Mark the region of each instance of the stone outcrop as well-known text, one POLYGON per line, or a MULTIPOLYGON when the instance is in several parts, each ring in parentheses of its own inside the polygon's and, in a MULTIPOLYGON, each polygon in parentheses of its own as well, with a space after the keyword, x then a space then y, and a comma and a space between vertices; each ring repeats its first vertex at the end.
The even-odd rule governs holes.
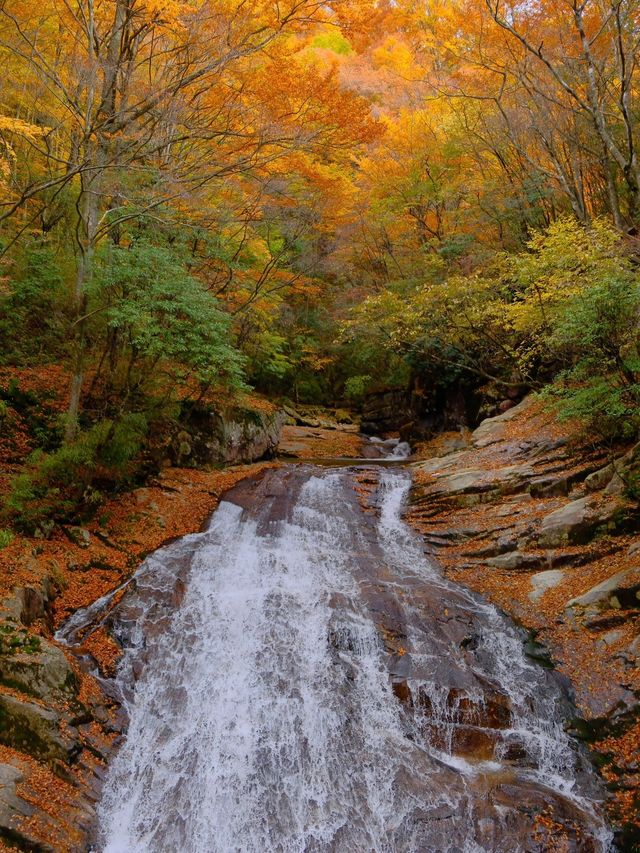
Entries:
POLYGON ((507 411, 495 417, 485 419, 472 434, 472 442, 475 448, 483 448, 500 441, 505 437, 508 425, 508 423, 521 414, 528 406, 531 402, 526 399, 519 404, 508 409, 507 411))
POLYGON ((34 701, 30 701, 7 694, 0 693, 0 741, 9 746, 32 755, 47 762, 62 762, 69 765, 81 749, 76 730, 66 725, 63 732, 61 716, 51 708, 34 701))
POLYGON ((68 698, 77 691, 78 679, 63 651, 44 637, 29 637, 18 630, 14 631, 10 624, 4 623, 0 628, 3 632, 0 659, 0 684, 20 691, 26 695, 35 696, 47 702, 68 698), (24 644, 9 650, 6 646, 7 639, 16 639, 24 644))
POLYGON ((640 514, 632 492, 640 463, 640 447, 635 447, 613 460, 563 431, 549 412, 530 398, 484 422, 472 433, 466 447, 438 438, 422 448, 420 460, 414 463, 415 478, 408 518, 423 534, 428 546, 451 578, 487 596, 531 631, 547 649, 547 665, 555 664, 570 685, 577 707, 576 729, 593 747, 612 791, 611 819, 619 831, 620 849, 630 849, 640 835, 640 780, 637 759, 640 737, 640 622, 640 514))
POLYGON ((597 530, 605 531, 610 525, 614 530, 617 517, 620 513, 621 509, 617 502, 613 501, 602 505, 594 504, 587 496, 569 503, 551 513, 542 520, 538 537, 538 544, 544 548, 551 548, 564 545, 583 544, 589 541, 597 530))
POLYGON ((530 579, 532 589, 529 595, 529 599, 535 603, 539 602, 543 596, 547 591, 556 587, 565 579, 566 575, 565 571, 558 569, 552 569, 534 574, 530 579))
POLYGON ((514 571, 527 571, 541 566, 545 564, 545 558, 535 554, 528 554, 517 551, 513 551, 496 557, 487 559, 486 564, 493 567, 503 569, 514 571))
POLYGON ((275 456, 281 430, 288 416, 282 411, 262 411, 234 409, 224 412, 202 409, 194 409, 185 418, 181 429, 173 438, 170 449, 170 456, 173 464, 184 467, 196 467, 212 465, 232 465, 249 463, 275 456))
MULTIPOLYGON (((89 779, 93 778, 95 761, 111 738, 102 725, 111 726, 109 714, 97 691, 93 693, 90 704, 80 699, 81 681, 77 671, 63 649, 41 631, 37 634, 32 629, 38 625, 45 628, 52 623, 51 607, 56 594, 56 582, 51 576, 45 576, 41 584, 14 588, 12 595, 0 603, 0 742, 15 758, 0 764, 0 837, 20 849, 77 853, 86 849, 84 838, 94 819, 93 791, 77 782, 76 771, 81 771, 89 779), (67 801, 59 801, 59 812, 52 816, 37 807, 32 794, 25 799, 21 792, 42 784, 44 778, 47 785, 70 791, 67 801), (45 835, 58 841, 51 845, 42 840, 45 835)), ((52 790, 50 796, 59 795, 52 790)))
POLYGON ((582 498, 566 505, 551 513, 543 519, 538 538, 538 543, 543 547, 553 547, 565 544, 575 544, 588 541, 593 526, 593 522, 589 510, 588 498, 582 498))
POLYGON ((567 608, 579 608, 583 610, 596 610, 610 608, 616 609, 640 607, 640 567, 620 572, 591 588, 585 593, 570 600, 567 604, 567 608))

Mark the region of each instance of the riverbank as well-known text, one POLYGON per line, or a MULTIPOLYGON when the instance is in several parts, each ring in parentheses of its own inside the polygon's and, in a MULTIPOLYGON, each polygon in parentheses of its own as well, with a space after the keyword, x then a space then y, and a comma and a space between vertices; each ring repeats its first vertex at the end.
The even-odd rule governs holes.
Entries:
POLYGON ((618 451, 618 461, 612 468, 610 457, 556 422, 549 412, 531 398, 499 417, 484 422, 474 433, 447 433, 417 448, 409 521, 423 534, 428 547, 449 578, 485 596, 532 633, 531 652, 563 675, 581 718, 573 723, 573 732, 586 740, 611 793, 608 812, 623 851, 638 851, 640 840, 640 541, 637 503, 626 498, 624 484, 615 471, 624 469, 624 448, 618 451))

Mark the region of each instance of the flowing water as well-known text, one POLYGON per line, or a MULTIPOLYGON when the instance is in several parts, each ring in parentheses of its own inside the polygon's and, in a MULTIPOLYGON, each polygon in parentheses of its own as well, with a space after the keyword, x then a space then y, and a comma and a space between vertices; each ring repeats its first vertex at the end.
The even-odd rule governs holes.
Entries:
MULTIPOLYGON (((598 812, 599 784, 580 751, 562 728, 568 709, 553 676, 525 658, 521 636, 496 609, 442 577, 401 517, 411 475, 399 469, 379 470, 375 512, 363 513, 354 488, 356 472, 294 465, 237 486, 219 507, 205 532, 177 541, 146 561, 113 619, 127 649, 118 677, 130 720, 127 735, 109 770, 99 811, 99 850, 110 853, 312 853, 331 850, 340 853, 473 853, 477 851, 609 851, 610 836, 598 812), (553 831, 567 846, 549 847, 553 831)), ((66 639, 82 625, 80 614, 66 639)))

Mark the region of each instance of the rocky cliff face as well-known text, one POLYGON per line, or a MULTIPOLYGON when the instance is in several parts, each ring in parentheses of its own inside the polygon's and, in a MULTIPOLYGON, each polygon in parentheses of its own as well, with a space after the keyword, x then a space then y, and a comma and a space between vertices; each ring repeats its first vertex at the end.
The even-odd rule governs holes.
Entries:
POLYGON ((374 435, 383 434, 390 431, 397 431, 412 423, 414 416, 411 407, 410 395, 405 391, 394 389, 386 389, 370 393, 364 401, 362 409, 362 431, 367 434, 374 435))
POLYGON ((411 389, 384 389, 369 393, 362 406, 362 428, 364 433, 374 435, 397 431, 404 440, 415 441, 424 440, 444 431, 472 427, 488 416, 506 412, 517 405, 526 392, 526 387, 518 383, 508 386, 497 386, 489 384, 474 388, 462 382, 444 387, 425 386, 419 375, 412 378, 411 389))
POLYGON ((275 410, 258 411, 251 409, 230 408, 226 411, 216 411, 203 408, 195 408, 185 417, 182 428, 173 438, 170 449, 171 462, 179 466, 234 465, 254 462, 274 455, 277 448, 281 429, 287 417, 283 412, 275 410))
POLYGON ((531 654, 556 667, 566 676, 581 718, 575 721, 575 730, 589 742, 611 791, 610 813, 619 833, 621 850, 634 850, 639 841, 640 783, 640 520, 637 503, 627 496, 632 490, 640 453, 636 447, 612 459, 562 430, 540 406, 530 398, 501 416, 484 421, 476 431, 444 435, 420 448, 409 518, 425 535, 426 541, 450 577, 486 595, 531 631, 531 654))

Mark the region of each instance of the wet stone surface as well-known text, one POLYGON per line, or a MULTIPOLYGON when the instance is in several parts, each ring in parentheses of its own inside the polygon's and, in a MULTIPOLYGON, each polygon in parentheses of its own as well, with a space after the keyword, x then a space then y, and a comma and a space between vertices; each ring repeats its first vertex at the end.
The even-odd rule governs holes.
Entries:
POLYGON ((521 634, 491 605, 444 578, 424 553, 423 544, 400 519, 411 477, 402 470, 325 469, 296 464, 241 483, 228 494, 205 532, 181 540, 150 557, 109 619, 127 648, 117 681, 129 718, 127 739, 110 767, 100 807, 99 848, 104 851, 269 851, 457 851, 548 851, 552 842, 567 851, 607 851, 611 837, 600 815, 601 786, 581 748, 563 730, 571 710, 554 675, 526 659, 521 634))

